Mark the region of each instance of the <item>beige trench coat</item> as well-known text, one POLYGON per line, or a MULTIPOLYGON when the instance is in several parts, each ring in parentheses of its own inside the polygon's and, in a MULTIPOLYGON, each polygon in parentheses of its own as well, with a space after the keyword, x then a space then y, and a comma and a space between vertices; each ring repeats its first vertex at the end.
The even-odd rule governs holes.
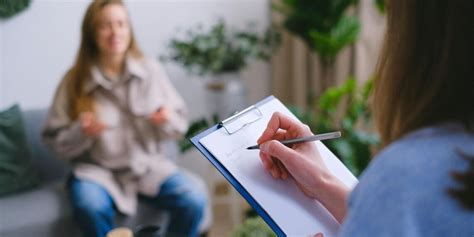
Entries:
POLYGON ((43 139, 61 159, 72 162, 74 175, 81 179, 94 181, 103 186, 112 197, 119 211, 130 215, 135 213, 138 193, 150 196, 156 196, 163 181, 177 170, 176 166, 164 156, 158 143, 164 139, 175 138, 184 133, 187 128, 186 111, 185 104, 171 84, 164 71, 157 62, 146 58, 138 59, 127 57, 124 77, 115 81, 106 79, 96 66, 91 69, 92 79, 85 84, 86 93, 92 93, 95 103, 97 118, 106 125, 106 129, 96 138, 89 138, 84 135, 80 127, 79 121, 71 121, 67 114, 68 107, 67 103, 66 78, 62 80, 56 92, 43 133, 43 139), (168 123, 159 126, 152 124, 147 118, 162 105, 167 107, 170 111, 170 118, 168 123), (118 105, 118 103, 128 108, 129 114, 118 105))

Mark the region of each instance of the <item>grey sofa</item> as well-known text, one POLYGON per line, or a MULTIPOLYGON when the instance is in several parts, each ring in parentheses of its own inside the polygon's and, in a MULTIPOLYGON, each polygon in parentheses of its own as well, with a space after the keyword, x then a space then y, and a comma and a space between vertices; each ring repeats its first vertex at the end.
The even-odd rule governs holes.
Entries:
MULTIPOLYGON (((46 116, 46 110, 35 110, 25 111, 23 115, 30 147, 32 152, 33 163, 39 175, 40 185, 34 189, 10 195, 0 198, 0 237, 26 237, 30 236, 41 237, 62 237, 66 236, 71 237, 81 236, 80 232, 73 219, 70 205, 65 188, 65 183, 70 171, 70 167, 65 163, 55 158, 46 147, 42 144, 40 135, 46 116)), ((127 226, 133 228, 140 224, 151 224, 164 226, 166 228, 169 218, 167 212, 163 210, 157 210, 144 202, 140 202, 136 216, 128 217, 121 215, 117 215, 116 222, 118 226, 127 226)), ((203 220, 200 227, 201 233, 206 233, 213 222, 209 205, 205 212, 203 220)), ((207 192, 206 184, 199 177, 186 170, 198 187, 207 192)), ((167 152, 169 156, 175 157, 179 154, 176 148, 171 143, 165 145, 168 147, 167 152)))

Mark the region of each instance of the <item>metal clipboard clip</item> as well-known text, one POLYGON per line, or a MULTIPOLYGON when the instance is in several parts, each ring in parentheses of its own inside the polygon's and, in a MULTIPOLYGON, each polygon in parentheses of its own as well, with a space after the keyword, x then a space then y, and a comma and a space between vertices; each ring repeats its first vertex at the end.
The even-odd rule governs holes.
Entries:
POLYGON ((262 118, 263 114, 260 110, 259 108, 254 105, 253 105, 240 112, 239 112, 228 118, 219 123, 219 127, 223 127, 229 136, 230 135, 231 135, 242 129, 247 126, 257 121, 262 118))

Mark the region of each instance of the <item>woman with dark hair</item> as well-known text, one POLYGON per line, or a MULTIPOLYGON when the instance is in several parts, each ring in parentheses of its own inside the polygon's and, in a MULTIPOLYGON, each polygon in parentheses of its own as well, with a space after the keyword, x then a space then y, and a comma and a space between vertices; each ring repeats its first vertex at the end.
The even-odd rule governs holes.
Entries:
POLYGON ((291 177, 304 193, 322 203, 342 225, 340 236, 474 236, 474 62, 474 1, 462 0, 387 0, 388 21, 386 37, 378 68, 373 101, 375 122, 383 142, 383 148, 362 175, 359 183, 352 192, 329 172, 313 143, 298 144, 288 148, 275 140, 294 138, 313 134, 307 126, 278 113, 274 114, 258 142, 261 146, 260 156, 264 166, 273 177, 285 179, 291 177))
POLYGON ((85 236, 104 237, 114 226, 115 211, 130 215, 135 214, 138 194, 143 195, 156 204, 158 208, 168 209, 171 214, 169 232, 178 236, 196 236, 206 201, 204 194, 196 189, 188 177, 178 171, 174 163, 167 159, 158 145, 159 141, 180 136, 187 129, 186 109, 184 103, 169 81, 163 69, 154 61, 143 56, 135 41, 125 6, 120 0, 96 0, 91 3, 87 10, 82 25, 82 37, 77 59, 58 87, 43 134, 45 142, 50 145, 60 158, 70 161, 73 166, 73 173, 68 183, 68 189, 75 217, 85 236))

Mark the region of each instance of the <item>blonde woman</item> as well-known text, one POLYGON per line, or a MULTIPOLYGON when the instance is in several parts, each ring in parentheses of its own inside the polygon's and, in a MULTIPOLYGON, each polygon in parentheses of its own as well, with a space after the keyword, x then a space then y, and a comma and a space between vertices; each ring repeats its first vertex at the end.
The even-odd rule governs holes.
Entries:
POLYGON ((122 213, 132 215, 136 212, 137 197, 141 196, 155 203, 158 208, 166 208, 171 212, 170 233, 180 236, 196 236, 206 201, 204 194, 196 190, 186 176, 179 172, 174 164, 167 159, 157 145, 159 141, 180 136, 187 129, 186 110, 184 103, 169 81, 163 69, 155 62, 143 56, 136 43, 125 6, 120 0, 98 0, 92 2, 88 8, 82 23, 82 37, 77 59, 58 87, 43 134, 45 142, 50 145, 60 158, 71 162, 73 166, 73 173, 68 183, 68 188, 75 217, 85 236, 103 237, 114 227, 113 220, 117 210, 122 213))
POLYGON ((264 166, 273 177, 284 179, 292 178, 303 193, 322 203, 341 224, 340 236, 474 236, 474 64, 472 58, 474 54, 474 1, 458 0, 387 0, 388 21, 386 39, 377 74, 374 99, 375 121, 383 142, 384 147, 361 176, 360 181, 352 192, 339 180, 329 172, 313 143, 298 144, 288 148, 275 140, 307 136, 313 134, 308 127, 281 114, 274 114, 258 142, 260 146, 260 156, 264 166))

